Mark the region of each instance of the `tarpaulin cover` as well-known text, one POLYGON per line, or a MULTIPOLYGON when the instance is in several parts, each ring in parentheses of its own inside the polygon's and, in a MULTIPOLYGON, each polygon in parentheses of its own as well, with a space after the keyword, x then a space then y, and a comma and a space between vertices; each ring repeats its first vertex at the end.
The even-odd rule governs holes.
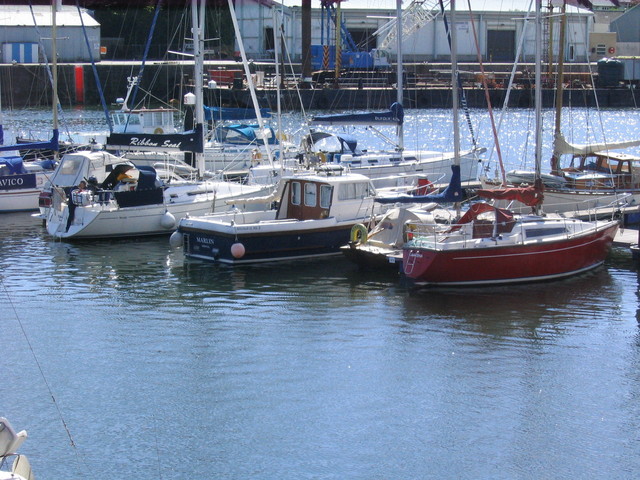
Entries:
POLYGON ((528 187, 516 187, 497 189, 482 189, 476 190, 477 195, 484 198, 500 200, 516 200, 528 206, 535 206, 541 204, 543 201, 544 197, 542 188, 534 186, 528 187))
POLYGON ((465 192, 461 185, 461 173, 459 165, 452 165, 452 175, 448 186, 440 193, 434 193, 427 195, 412 195, 406 194, 395 196, 375 197, 376 202, 385 204, 394 203, 450 203, 461 202, 465 196, 465 192))
POLYGON ((344 114, 316 115, 311 119, 310 124, 337 125, 365 125, 369 126, 378 125, 399 125, 403 124, 404 111, 401 104, 396 102, 391 105, 388 111, 378 112, 367 112, 344 114))

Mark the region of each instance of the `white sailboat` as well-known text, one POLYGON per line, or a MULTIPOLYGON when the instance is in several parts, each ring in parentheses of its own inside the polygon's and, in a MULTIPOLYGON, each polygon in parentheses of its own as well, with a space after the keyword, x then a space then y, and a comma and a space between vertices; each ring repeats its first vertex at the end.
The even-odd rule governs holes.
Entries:
POLYGON ((52 51, 54 52, 52 62, 52 102, 53 116, 52 135, 49 141, 25 143, 12 145, 4 145, 4 135, 2 122, 0 120, 0 212, 28 211, 37 209, 39 195, 43 190, 48 178, 55 171, 57 158, 27 161, 19 153, 19 149, 42 150, 57 152, 59 147, 57 79, 56 38, 56 2, 52 2, 51 10, 52 40, 52 51))
POLYGON ((389 29, 394 22, 397 32, 395 36, 397 47, 397 99, 388 112, 374 112, 319 115, 312 117, 309 122, 310 126, 325 126, 336 125, 349 126, 360 125, 374 128, 381 125, 394 125, 396 129, 396 140, 392 149, 372 151, 361 151, 354 136, 329 133, 325 131, 312 131, 303 138, 302 149, 305 153, 309 164, 319 163, 333 163, 341 165, 353 172, 369 176, 377 188, 401 186, 397 182, 404 182, 408 179, 415 183, 418 178, 428 177, 431 182, 446 185, 451 179, 451 166, 456 160, 461 169, 461 182, 476 181, 480 162, 480 155, 485 152, 485 148, 475 146, 467 151, 460 152, 456 159, 456 152, 420 149, 416 150, 405 149, 403 136, 404 122, 403 103, 404 99, 402 39, 403 35, 403 18, 401 2, 396 3, 396 18, 389 22, 389 29))
MULTIPOLYGON (((254 186, 232 182, 211 180, 191 182, 162 181, 153 167, 136 166, 125 159, 113 156, 105 152, 80 152, 64 156, 57 170, 61 173, 53 178, 51 198, 46 206, 45 219, 47 231, 52 237, 66 240, 96 238, 131 237, 172 233, 181 218, 234 208, 234 202, 242 198, 270 194, 274 187, 270 185, 254 186), (68 185, 71 180, 76 188, 61 188, 68 185)), ((200 173, 203 169, 203 143, 202 70, 202 35, 204 20, 204 0, 191 0, 194 37, 195 73, 196 128, 167 148, 185 148, 185 143, 190 142, 200 173)), ((260 208, 254 205, 239 207, 245 209, 260 208)))

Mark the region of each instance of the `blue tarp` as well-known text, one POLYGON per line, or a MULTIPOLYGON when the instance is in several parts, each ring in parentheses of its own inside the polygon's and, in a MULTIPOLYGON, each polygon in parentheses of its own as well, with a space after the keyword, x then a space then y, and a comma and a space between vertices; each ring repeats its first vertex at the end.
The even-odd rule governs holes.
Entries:
POLYGON ((452 176, 449 185, 440 193, 435 193, 427 195, 400 195, 393 197, 379 197, 375 198, 376 202, 387 204, 394 203, 450 203, 461 202, 465 197, 465 192, 461 185, 460 165, 452 165, 452 176))
POLYGON ((371 112, 344 114, 316 115, 311 119, 310 124, 335 125, 365 125, 369 126, 378 125, 399 125, 403 124, 403 118, 404 114, 402 105, 396 102, 393 103, 388 111, 378 112, 371 112))
POLYGON ((8 157, 0 157, 0 165, 7 167, 9 174, 23 174, 28 173, 24 167, 22 158, 18 156, 10 156, 8 157))
POLYGON ((59 142, 58 144, 59 133, 57 129, 53 130, 52 138, 48 141, 37 142, 27 143, 12 145, 0 145, 0 151, 23 150, 45 150, 49 149, 55 151, 59 151, 59 142))
MULTIPOLYGON (((222 143, 226 143, 244 145, 249 145, 255 143, 264 143, 264 140, 256 138, 256 131, 260 127, 256 124, 236 124, 232 125, 226 125, 215 128, 215 136, 216 140, 222 143)), ((269 127, 271 134, 267 140, 269 144, 276 144, 277 140, 273 129, 269 127)))
POLYGON ((138 166, 137 168, 139 171, 138 184, 137 189, 141 190, 146 189, 156 188, 156 182, 157 176, 156 171, 153 167, 149 166, 138 166))
POLYGON ((354 136, 346 134, 335 134, 324 132, 312 132, 305 137, 306 144, 310 147, 323 140, 329 138, 334 138, 338 140, 340 144, 340 153, 350 153, 358 156, 360 153, 357 149, 357 138, 354 136))

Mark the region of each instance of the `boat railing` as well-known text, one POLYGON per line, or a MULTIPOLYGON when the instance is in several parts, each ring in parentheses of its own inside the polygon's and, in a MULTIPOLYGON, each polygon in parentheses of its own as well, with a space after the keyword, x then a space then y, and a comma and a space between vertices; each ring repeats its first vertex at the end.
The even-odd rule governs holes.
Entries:
MULTIPOLYGON (((603 198, 583 200, 574 204, 573 209, 563 215, 566 216, 584 219, 590 221, 606 218, 613 218, 618 215, 620 210, 629 207, 636 206, 632 193, 616 194, 613 200, 607 201, 603 198)), ((548 210, 553 211, 553 203, 548 210)), ((566 202, 557 205, 566 206, 566 202)))
POLYGON ((404 240, 411 245, 437 251, 458 248, 467 248, 469 242, 473 242, 475 246, 479 248, 508 243, 512 245, 519 245, 552 241, 561 238, 566 239, 592 231, 597 231, 604 224, 583 221, 575 218, 558 217, 556 221, 550 224, 537 222, 535 220, 518 222, 513 229, 504 230, 505 225, 499 223, 479 220, 463 224, 446 225, 408 222, 405 226, 404 240))

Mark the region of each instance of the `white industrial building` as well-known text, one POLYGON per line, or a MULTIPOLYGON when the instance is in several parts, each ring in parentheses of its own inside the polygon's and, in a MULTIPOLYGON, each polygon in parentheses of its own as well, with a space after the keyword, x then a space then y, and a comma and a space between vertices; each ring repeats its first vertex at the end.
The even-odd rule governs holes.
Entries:
MULTIPOLYGON (((535 45, 534 38, 533 12, 527 10, 529 2, 522 0, 503 0, 499 3, 501 10, 487 9, 487 0, 472 0, 472 15, 468 11, 467 2, 459 2, 455 25, 458 35, 459 61, 477 61, 479 49, 484 61, 503 62, 514 62, 520 40, 523 37, 521 61, 533 61, 535 45), (478 48, 474 39, 474 28, 478 39, 478 48)), ((268 58, 272 55, 273 41, 273 9, 282 10, 282 23, 286 38, 286 48, 293 61, 301 61, 301 6, 283 6, 271 0, 246 0, 237 3, 236 11, 247 56, 256 59, 268 58)), ((418 5, 413 13, 409 13, 405 22, 414 21, 419 27, 416 32, 404 37, 402 44, 404 58, 406 62, 446 61, 450 59, 449 45, 445 34, 444 17, 441 13, 438 0, 426 0, 410 3, 405 0, 402 7, 406 12, 412 4, 418 5), (426 21, 417 17, 427 17, 433 15, 432 19, 426 21)), ((395 8, 352 8, 347 0, 341 6, 341 17, 352 37, 365 50, 386 46, 385 35, 372 35, 397 15, 395 8)), ((568 7, 568 24, 565 49, 567 62, 587 62, 593 47, 590 42, 590 34, 594 28, 594 13, 587 10, 568 7)), ((322 28, 322 11, 317 0, 313 0, 311 27, 312 46, 328 42, 322 28)), ((545 36, 551 40, 554 53, 558 52, 559 25, 558 16, 550 15, 551 22, 545 22, 545 36)), ((385 48, 394 61, 396 54, 396 44, 394 39, 385 48)), ((560 13, 557 6, 552 13, 560 13)), ((545 15, 550 12, 545 8, 545 15)), ((449 15, 448 7, 445 13, 449 15)))
MULTIPOLYGON (((43 63, 52 59, 52 20, 53 16, 51 6, 42 5, 30 7, 23 5, 18 6, 0 5, 0 44, 2 48, 2 63, 43 63)), ((73 6, 58 6, 56 13, 56 21, 57 57, 59 62, 89 62, 91 58, 99 60, 100 52, 100 26, 85 10, 81 9, 80 14, 77 8, 73 6), (91 54, 88 50, 86 38, 91 49, 91 54)))

